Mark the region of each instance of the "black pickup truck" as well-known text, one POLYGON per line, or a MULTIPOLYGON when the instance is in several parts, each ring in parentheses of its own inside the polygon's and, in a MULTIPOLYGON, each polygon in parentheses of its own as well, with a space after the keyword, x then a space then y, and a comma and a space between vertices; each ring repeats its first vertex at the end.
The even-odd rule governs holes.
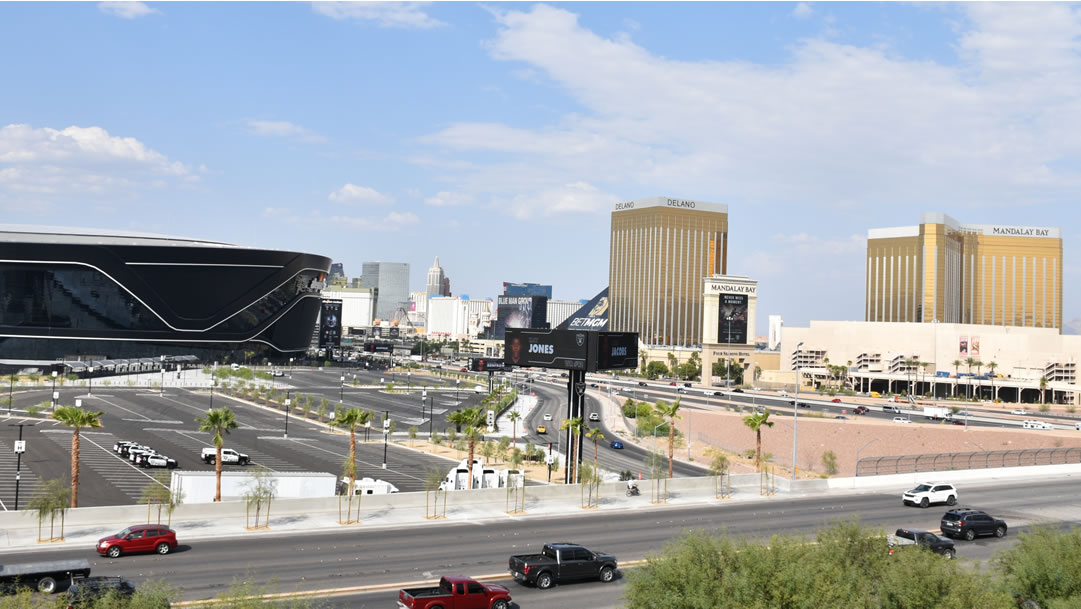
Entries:
POLYGON ((546 589, 557 583, 578 580, 598 579, 604 583, 614 580, 618 566, 616 558, 612 555, 593 552, 579 545, 567 543, 544 544, 541 554, 521 555, 510 556, 508 569, 516 580, 534 584, 540 589, 546 589))
POLYGON ((955 544, 950 540, 936 535, 928 531, 915 529, 897 529, 894 535, 887 535, 889 554, 893 554, 895 548, 910 546, 922 547, 943 556, 947 559, 953 559, 956 555, 955 544))

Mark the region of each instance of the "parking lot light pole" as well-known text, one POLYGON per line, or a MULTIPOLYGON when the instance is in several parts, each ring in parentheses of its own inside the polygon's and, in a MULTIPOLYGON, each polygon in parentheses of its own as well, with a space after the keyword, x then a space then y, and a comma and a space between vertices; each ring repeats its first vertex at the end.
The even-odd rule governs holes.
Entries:
POLYGON ((285 428, 284 432, 283 437, 287 439, 288 437, 288 427, 289 417, 291 406, 290 391, 288 390, 284 401, 284 405, 286 410, 285 417, 285 428))
MULTIPOLYGON (((431 406, 430 405, 428 410, 429 418, 429 441, 431 440, 433 432, 433 427, 432 423, 433 415, 431 406)), ((427 392, 425 388, 422 392, 422 419, 424 415, 425 403, 427 399, 427 392)))
POLYGON ((92 378, 94 370, 93 365, 88 368, 88 397, 92 396, 92 378))
POLYGON ((13 389, 15 382, 15 373, 12 371, 9 384, 9 397, 8 406, 9 410, 8 414, 10 415, 13 401, 13 389))
POLYGON ((459 390, 461 379, 457 379, 456 382, 456 405, 460 404, 459 391, 459 390))
MULTIPOLYGON (((880 438, 873 438, 857 450, 856 458, 855 469, 853 473, 853 479, 858 475, 858 469, 859 457, 862 451, 870 445, 875 442, 880 440, 880 438)), ((854 480, 853 483, 854 486, 854 480)))
POLYGON ((345 377, 343 373, 340 378, 340 396, 339 403, 342 404, 344 397, 344 391, 345 377))
POLYGON ((384 442, 384 454, 383 458, 382 469, 387 469, 387 450, 390 430, 389 423, 390 423, 389 416, 389 410, 385 412, 385 416, 383 421, 384 442))
MULTIPOLYGON (((798 399, 801 382, 799 361, 797 358, 796 367, 796 378, 795 401, 793 405, 793 442, 792 471, 792 481, 795 481, 798 469, 797 460, 798 432, 798 415, 799 403, 798 399)), ((798 355, 804 343, 800 341, 796 346, 795 353, 798 355)))
POLYGON ((17 424, 9 424, 9 426, 17 426, 19 429, 19 436, 16 448, 17 462, 17 468, 15 479, 15 488, 14 511, 18 511, 21 473, 21 458, 22 454, 25 450, 25 445, 23 442, 23 427, 29 424, 22 423, 17 424), (24 450, 18 450, 18 448, 22 448, 24 450))

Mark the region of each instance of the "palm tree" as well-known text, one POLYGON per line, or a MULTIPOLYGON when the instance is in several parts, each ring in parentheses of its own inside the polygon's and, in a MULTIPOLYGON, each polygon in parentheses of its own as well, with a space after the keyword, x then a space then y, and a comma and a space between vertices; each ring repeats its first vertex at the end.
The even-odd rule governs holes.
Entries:
MULTIPOLYGON (((981 376, 981 369, 985 364, 981 361, 977 359, 973 363, 977 368, 977 377, 981 376)), ((977 386, 980 391, 979 400, 982 400, 982 382, 977 386)))
POLYGON ((355 489, 356 473, 356 430, 372 420, 373 412, 352 407, 331 422, 332 426, 348 430, 350 437, 350 446, 347 467, 349 478, 349 491, 350 502, 355 489))
POLYGON ((477 437, 487 431, 486 420, 486 414, 481 408, 467 408, 456 411, 447 417, 447 421, 460 429, 464 427, 468 443, 468 459, 467 464, 468 474, 467 488, 472 489, 473 485, 472 471, 477 437))
POLYGON ((903 364, 905 367, 905 372, 909 382, 908 394, 911 395, 913 394, 912 383, 912 374, 913 368, 917 365, 918 361, 911 358, 904 360, 903 364))
POLYGON ((964 365, 969 367, 969 388, 966 389, 964 394, 968 399, 972 399, 972 367, 976 365, 976 358, 972 357, 965 357, 964 360, 964 365))
POLYGON ((512 421, 513 428, 512 433, 512 446, 516 446, 516 423, 521 417, 520 413, 515 410, 508 414, 507 418, 512 421))
POLYGON ((662 400, 658 401, 654 407, 656 412, 662 417, 668 419, 669 434, 668 449, 668 457, 669 461, 668 476, 670 479, 673 475, 674 449, 674 421, 682 417, 677 414, 680 408, 680 398, 677 398, 671 405, 662 400))
POLYGON ((770 413, 765 412, 760 414, 754 414, 743 417, 744 424, 756 433, 756 471, 760 471, 761 453, 761 429, 764 424, 767 427, 772 427, 775 423, 768 420, 770 413))
POLYGON ((955 397, 957 394, 958 372, 959 366, 963 364, 960 359, 956 359, 951 362, 955 369, 954 382, 954 391, 953 393, 955 397))
MULTIPOLYGON (((598 443, 606 438, 605 437, 600 428, 593 428, 588 430, 585 435, 587 439, 593 440, 594 446, 594 461, 593 468, 595 480, 598 484, 598 501, 599 499, 599 481, 600 481, 598 465, 598 443)), ((592 499, 592 489, 591 491, 591 501, 592 499)))
POLYGON ((576 434, 580 434, 583 428, 584 423, 582 417, 573 417, 575 418, 564 419, 561 425, 561 429, 568 429, 571 431, 568 445, 566 466, 571 483, 577 483, 577 470, 576 465, 580 456, 576 454, 577 443, 575 439, 576 434))
POLYGON ((996 361, 992 361, 987 364, 989 371, 991 382, 992 396, 992 402, 994 403, 996 399, 995 397, 994 382, 994 371, 998 365, 996 361))
POLYGON ((199 431, 214 433, 213 442, 216 448, 215 470, 216 480, 215 502, 221 502, 221 487, 223 434, 229 434, 230 430, 238 427, 234 413, 227 408, 208 410, 206 416, 198 419, 199 431))
POLYGON ((72 428, 71 461, 71 507, 76 509, 78 500, 80 441, 80 429, 85 428, 100 428, 102 424, 100 419, 104 412, 87 411, 77 407, 64 406, 55 408, 52 417, 67 426, 72 428))
POLYGON ((1039 384, 1041 392, 1041 404, 1046 404, 1046 390, 1048 383, 1046 376, 1042 376, 1040 379, 1039 384))

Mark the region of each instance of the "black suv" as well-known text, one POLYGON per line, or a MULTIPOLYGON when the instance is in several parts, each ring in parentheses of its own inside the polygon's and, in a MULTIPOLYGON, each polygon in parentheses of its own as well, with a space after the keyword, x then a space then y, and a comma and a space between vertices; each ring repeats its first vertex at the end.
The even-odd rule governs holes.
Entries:
MULTIPOLYGON (((928 531, 915 529, 896 529, 895 534, 897 545, 907 545, 923 547, 948 559, 953 559, 956 554, 955 545, 951 540, 940 537, 928 531)), ((895 540, 889 540, 891 544, 891 555, 895 540)))
POLYGON ((131 582, 119 577, 88 577, 74 579, 66 593, 65 604, 60 606, 70 609, 77 609, 93 605, 98 599, 110 594, 117 597, 126 598, 131 597, 135 592, 135 587, 131 582))
POLYGON ((998 537, 1004 537, 1009 529, 1004 521, 993 517, 983 511, 969 508, 956 508, 946 512, 941 520, 940 526, 942 533, 948 537, 962 537, 968 541, 972 541, 976 536, 991 535, 998 537))

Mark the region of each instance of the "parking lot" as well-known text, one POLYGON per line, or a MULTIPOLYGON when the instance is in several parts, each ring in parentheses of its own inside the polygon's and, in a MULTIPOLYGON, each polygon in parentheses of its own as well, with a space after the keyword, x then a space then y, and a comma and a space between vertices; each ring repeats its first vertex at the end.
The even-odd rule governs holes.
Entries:
MULTIPOLYGON (((73 405, 78 398, 83 408, 102 411, 103 428, 82 430, 79 506, 136 504, 147 485, 160 484, 155 475, 168 477, 167 469, 142 469, 113 452, 113 443, 123 439, 147 445, 178 462, 178 470, 213 471, 213 466, 200 461, 201 449, 213 446, 211 433, 198 431, 197 420, 211 407, 228 407, 235 413, 238 427, 225 438, 225 446, 251 456, 251 467, 261 466, 276 471, 332 472, 340 476, 348 451, 348 435, 314 422, 295 410, 288 416, 288 437, 285 433, 286 413, 272 405, 264 407, 261 400, 244 400, 197 387, 197 377, 175 381, 188 387, 166 384, 164 390, 130 385, 120 376, 107 385, 96 379, 91 394, 86 387, 59 388, 61 405, 73 405)), ((289 390, 295 402, 297 394, 327 399, 332 406, 357 407, 375 411, 376 418, 365 442, 365 430, 358 430, 357 476, 387 480, 403 492, 423 490, 427 470, 446 471, 453 462, 390 444, 387 448, 387 469, 383 470, 383 438, 377 422, 386 410, 396 425, 395 440, 405 441, 408 428, 414 426, 425 436, 428 429, 445 430, 447 415, 457 408, 475 406, 482 396, 472 391, 476 383, 464 382, 459 385, 417 374, 412 377, 360 370, 345 371, 346 385, 342 388, 342 370, 291 370, 288 376, 273 379, 278 390, 289 390), (410 385, 414 388, 408 393, 385 393, 377 388, 392 382, 399 388, 410 385), (426 387, 428 399, 422 407, 421 386, 426 387)), ((13 450, 22 423, 26 450, 22 458, 18 506, 23 508, 43 481, 56 478, 70 480, 71 429, 46 417, 47 411, 34 417, 25 415, 28 408, 51 400, 52 387, 15 390, 12 415, 0 427, 0 504, 5 510, 14 509, 16 460, 13 450)))

